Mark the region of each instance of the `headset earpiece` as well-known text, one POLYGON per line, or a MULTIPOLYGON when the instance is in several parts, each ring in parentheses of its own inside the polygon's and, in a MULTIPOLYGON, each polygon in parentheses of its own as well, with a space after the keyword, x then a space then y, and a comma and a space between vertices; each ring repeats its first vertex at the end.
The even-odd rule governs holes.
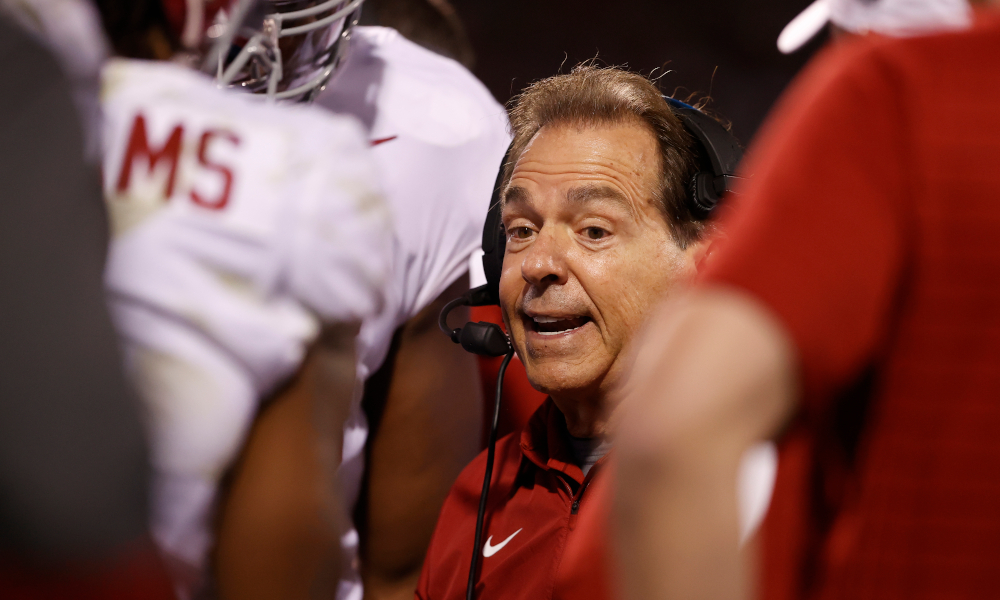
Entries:
POLYGON ((721 123, 690 105, 677 99, 664 98, 696 143, 695 148, 695 160, 699 169, 692 177, 688 187, 688 204, 692 214, 699 220, 707 219, 727 192, 731 192, 737 178, 736 170, 743 153, 738 141, 721 123))
POLYGON ((485 292, 489 301, 484 304, 499 304, 499 283, 502 267, 506 241, 502 220, 501 201, 501 190, 505 168, 510 158, 513 142, 506 151, 496 179, 483 231, 482 242, 483 255, 482 261, 487 282, 485 292))

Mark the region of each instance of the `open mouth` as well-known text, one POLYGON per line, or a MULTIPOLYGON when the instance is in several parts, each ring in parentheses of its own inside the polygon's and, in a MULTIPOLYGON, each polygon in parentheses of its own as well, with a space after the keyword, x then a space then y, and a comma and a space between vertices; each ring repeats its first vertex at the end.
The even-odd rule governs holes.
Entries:
POLYGON ((555 335, 569 332, 583 326, 592 319, 584 316, 576 317, 553 317, 537 316, 531 318, 534 331, 542 335, 555 335))

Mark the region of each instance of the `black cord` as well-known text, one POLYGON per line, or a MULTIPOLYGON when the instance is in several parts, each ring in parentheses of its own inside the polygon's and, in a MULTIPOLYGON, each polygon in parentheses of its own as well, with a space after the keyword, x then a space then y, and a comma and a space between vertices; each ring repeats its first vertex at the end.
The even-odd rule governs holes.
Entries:
POLYGON ((512 350, 505 355, 500 367, 497 380, 493 419, 489 437, 486 468, 477 517, 472 558, 469 575, 466 598, 468 600, 474 600, 474 592, 476 580, 476 573, 480 551, 480 547, 486 506, 492 474, 495 455, 495 448, 501 404, 504 375, 509 363, 514 355, 514 351, 512 350))
POLYGON ((455 343, 459 342, 458 336, 461 330, 450 328, 447 323, 447 318, 451 311, 460 306, 468 305, 469 301, 468 293, 463 295, 447 303, 439 314, 439 328, 455 343))

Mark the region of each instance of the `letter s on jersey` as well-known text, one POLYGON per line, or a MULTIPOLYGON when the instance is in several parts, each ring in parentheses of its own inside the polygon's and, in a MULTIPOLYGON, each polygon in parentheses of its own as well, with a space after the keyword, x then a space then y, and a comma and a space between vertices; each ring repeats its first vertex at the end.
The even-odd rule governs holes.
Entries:
POLYGON ((224 181, 222 191, 217 199, 207 199, 200 195, 196 190, 192 190, 190 195, 194 203, 207 208, 219 210, 223 209, 228 202, 233 182, 233 173, 228 167, 211 162, 207 156, 207 149, 210 141, 215 138, 221 138, 236 146, 240 146, 240 140, 235 134, 222 130, 208 130, 202 134, 199 146, 198 155, 199 164, 208 169, 217 172, 222 176, 224 181))
MULTIPOLYGON (((150 146, 144 114, 138 113, 134 120, 116 187, 117 193, 123 193, 128 189, 131 181, 133 164, 136 159, 144 158, 148 165, 148 174, 152 174, 161 163, 169 167, 163 199, 168 201, 173 195, 185 128, 179 124, 172 129, 165 143, 159 149, 150 146)), ((212 161, 208 156, 209 145, 218 138, 236 146, 240 145, 241 139, 232 132, 216 129, 209 129, 200 136, 197 159, 199 165, 220 175, 223 183, 221 193, 215 198, 206 198, 196 190, 190 190, 190 198, 196 204, 205 208, 216 210, 222 210, 228 203, 233 183, 233 173, 230 168, 212 161)))

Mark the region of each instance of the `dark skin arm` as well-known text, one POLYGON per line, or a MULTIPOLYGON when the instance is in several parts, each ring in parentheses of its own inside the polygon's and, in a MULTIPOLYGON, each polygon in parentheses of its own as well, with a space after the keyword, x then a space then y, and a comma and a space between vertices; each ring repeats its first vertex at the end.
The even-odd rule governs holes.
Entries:
MULTIPOLYGON (((437 328, 437 316, 444 304, 468 290, 468 278, 463 276, 430 305, 404 325, 399 334, 393 362, 376 376, 390 377, 387 386, 372 382, 368 389, 383 389, 384 398, 366 399, 384 405, 375 435, 370 441, 367 496, 361 515, 363 581, 367 600, 412 599, 439 511, 447 494, 462 468, 479 452, 482 405, 476 358, 451 341, 437 328)), ((457 324, 468 321, 468 309, 454 310, 449 322, 457 324)))
POLYGON ((343 431, 355 379, 354 340, 357 328, 344 326, 326 329, 310 352, 296 378, 271 401, 258 416, 221 503, 214 568, 220 598, 228 600, 333 598, 341 569, 339 537, 343 527, 343 511, 333 478, 341 459, 343 431))

